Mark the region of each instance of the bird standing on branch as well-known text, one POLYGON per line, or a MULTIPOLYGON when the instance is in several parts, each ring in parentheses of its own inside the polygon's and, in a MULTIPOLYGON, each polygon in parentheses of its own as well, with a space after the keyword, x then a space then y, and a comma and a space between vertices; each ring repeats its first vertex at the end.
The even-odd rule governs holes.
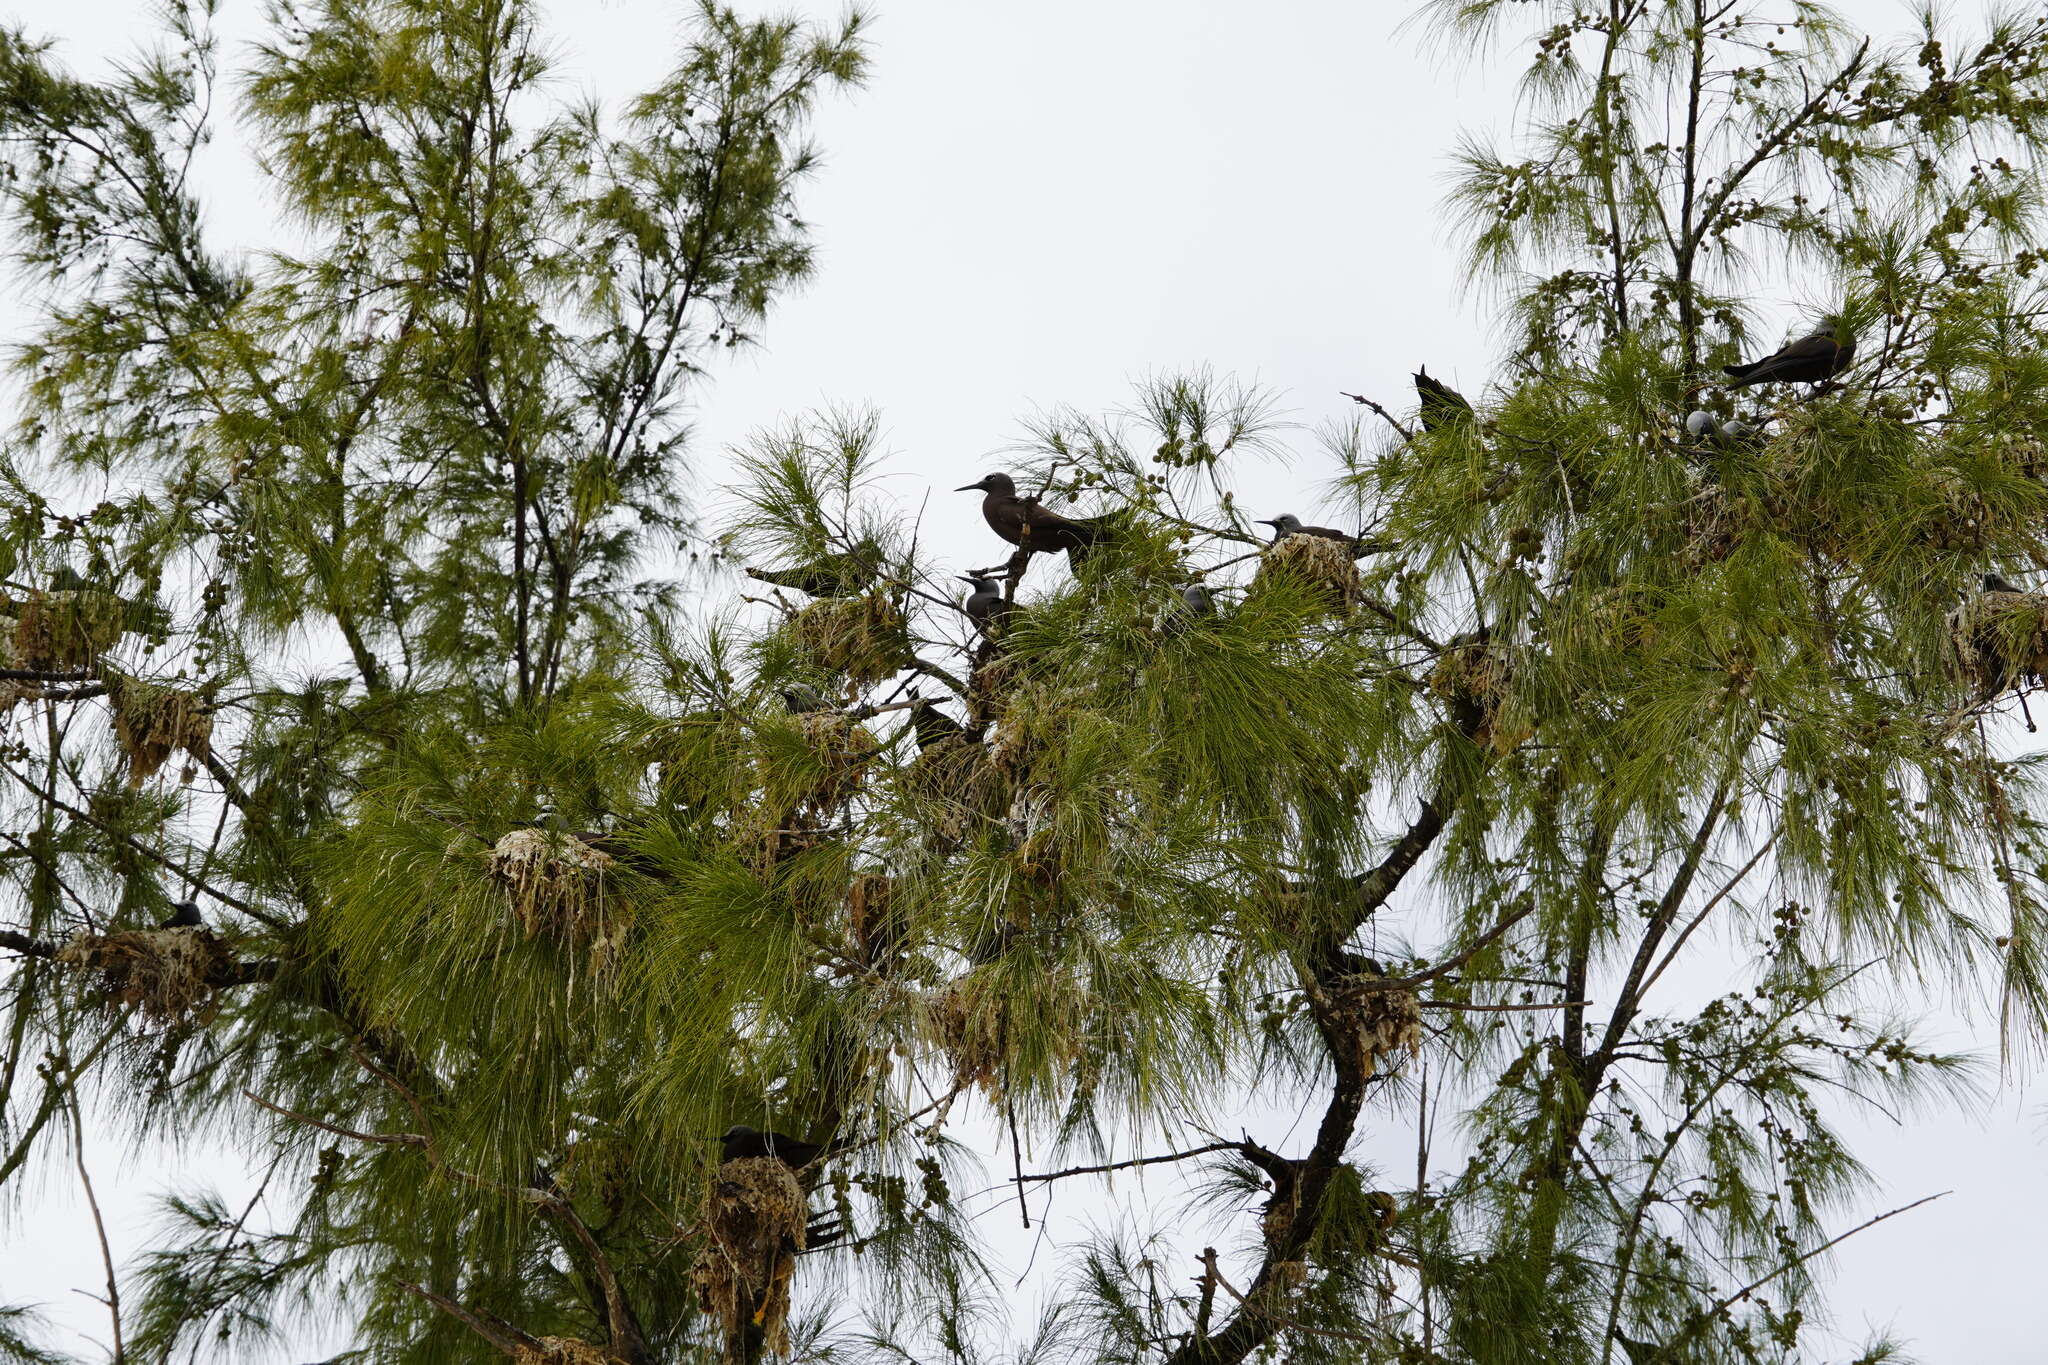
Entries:
POLYGON ((721 1162, 727 1162, 744 1158, 775 1157, 795 1170, 810 1164, 826 1151, 826 1145, 805 1142, 773 1131, 761 1131, 745 1125, 734 1124, 721 1135, 721 1162))
POLYGON ((987 523, 1003 540, 1029 550, 1064 550, 1077 559, 1102 537, 1102 530, 1091 523, 1062 517, 1042 506, 1037 497, 1020 497, 1009 474, 994 473, 954 491, 984 491, 982 510, 987 523))
POLYGON ((1988 573, 1982 576, 1982 590, 1986 592, 2021 594, 2026 591, 1995 573, 1988 573))
POLYGON ((1425 432, 1435 432, 1459 421, 1470 419, 1475 415, 1471 404, 1462 394, 1427 374, 1425 365, 1412 375, 1420 401, 1419 419, 1425 432))
POLYGON ((203 927, 204 921, 198 905, 191 901, 182 901, 172 904, 173 914, 161 922, 159 929, 169 929, 203 927))
POLYGON ((973 623, 985 634, 994 634, 1017 608, 1015 602, 1005 602, 1000 580, 980 574, 963 574, 958 576, 974 585, 974 590, 962 601, 962 608, 973 623))
POLYGON ((864 538, 846 553, 825 556, 813 562, 784 569, 744 569, 749 577, 813 596, 826 598, 856 596, 873 584, 882 562, 879 545, 873 538, 864 538))
POLYGON ((1793 341, 1771 355, 1753 362, 1722 367, 1731 380, 1729 387, 1737 388, 1772 382, 1800 382, 1817 384, 1846 369, 1854 358, 1854 338, 1838 339, 1836 323, 1824 322, 1809 336, 1793 341))
POLYGON ((920 750, 928 749, 947 740, 965 736, 965 728, 959 721, 941 711, 936 704, 927 699, 919 698, 910 710, 910 722, 920 750))

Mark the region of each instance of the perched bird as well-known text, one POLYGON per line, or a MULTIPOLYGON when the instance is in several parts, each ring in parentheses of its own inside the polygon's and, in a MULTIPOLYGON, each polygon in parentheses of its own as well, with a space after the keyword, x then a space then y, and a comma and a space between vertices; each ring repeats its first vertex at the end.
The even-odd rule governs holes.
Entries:
POLYGON ((817 688, 803 682, 795 682, 778 689, 778 693, 792 715, 836 709, 833 702, 817 688))
POLYGON ((1024 497, 1017 494, 1013 479, 1008 474, 994 473, 954 491, 984 491, 982 510, 987 523, 1003 540, 1029 550, 1065 550, 1078 557, 1103 536, 1099 527, 1087 522, 1062 517, 1042 506, 1036 497, 1024 497))
POLYGON ((2016 586, 1998 574, 1988 573, 1982 576, 1982 587, 1984 592, 2010 593, 2017 594, 2024 593, 2024 589, 2016 586))
POLYGON ((1758 361, 1722 367, 1731 380, 1730 387, 1744 387, 1756 384, 1776 382, 1820 383, 1838 373, 1850 364, 1854 355, 1854 338, 1837 339, 1835 323, 1825 321, 1811 335, 1789 343, 1778 351, 1758 361))
POLYGON ((785 569, 746 569, 747 576, 816 597, 856 596, 871 586, 878 573, 881 562, 880 546, 874 538, 864 538, 847 552, 823 557, 813 562, 785 569))
POLYGON ((1688 414, 1685 420, 1685 429, 1689 437, 1696 441, 1704 441, 1714 435, 1719 428, 1719 424, 1713 413, 1703 410, 1694 410, 1688 414))
POLYGON ((910 722, 920 750, 928 749, 947 740, 964 736, 965 728, 960 722, 947 715, 928 699, 919 699, 910 710, 910 722))
POLYGON ((1433 432, 1448 426, 1457 421, 1469 419, 1473 416, 1472 406, 1462 394, 1428 375, 1424 366, 1412 375, 1420 400, 1419 419, 1425 432, 1433 432))
POLYGON ((1191 582, 1179 586, 1179 593, 1182 601, 1188 612, 1196 616, 1206 616, 1213 615, 1215 611, 1213 600, 1205 587, 1201 583, 1191 582))
POLYGON ((721 1162, 747 1158, 776 1157, 792 1168, 799 1169, 809 1164, 826 1151, 826 1146, 801 1141, 776 1132, 758 1130, 748 1126, 735 1124, 727 1129, 720 1139, 722 1145, 721 1162))
POLYGON ((161 922, 159 929, 203 927, 204 923, 198 904, 190 901, 182 901, 173 904, 173 914, 161 922))
POLYGON ((1260 519, 1255 523, 1273 526, 1275 543, 1291 535, 1306 535, 1329 539, 1355 545, 1359 537, 1333 528, 1305 525, 1295 515, 1284 513, 1269 519, 1260 519))
POLYGON ((974 590, 962 602, 963 609, 973 623, 985 634, 998 629, 1006 618, 1017 609, 1016 603, 1004 601, 1000 580, 979 574, 964 574, 958 576, 974 585, 974 590))

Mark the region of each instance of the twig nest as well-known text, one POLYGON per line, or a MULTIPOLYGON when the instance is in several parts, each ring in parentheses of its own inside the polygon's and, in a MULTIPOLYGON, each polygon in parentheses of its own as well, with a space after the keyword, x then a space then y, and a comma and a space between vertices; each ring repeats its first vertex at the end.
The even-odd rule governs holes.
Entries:
POLYGON ((845 898, 848 933, 863 961, 874 964, 895 955, 904 933, 904 917, 897 903, 893 880, 884 874, 870 872, 856 875, 848 886, 845 898))
POLYGON ((2048 682, 2048 595, 2019 592, 1985 592, 1974 596, 1949 614, 1950 662, 1959 682, 1985 698, 2021 682, 2048 682))
POLYGON ((519 1342, 513 1345, 512 1356, 517 1365, 623 1365, 622 1359, 603 1348, 577 1338, 545 1336, 538 1338, 534 1347, 519 1342))
POLYGON ((37 593, 14 600, 13 652, 20 668, 51 671, 86 670, 95 666, 101 655, 123 636, 125 611, 122 602, 110 594, 94 591, 60 590, 37 593))
POLYGON ((1473 640, 1456 642, 1440 657, 1428 676, 1430 691, 1450 702, 1458 725, 1468 733, 1474 743, 1491 749, 1498 754, 1506 754, 1534 734, 1534 726, 1515 703, 1512 688, 1513 662, 1506 648, 1473 640))
POLYGON ((732 1365, 749 1360, 748 1333, 757 1323, 765 1350, 779 1355, 788 1352, 787 1319, 796 1253, 803 1249, 807 1221, 805 1195, 792 1170, 776 1157, 752 1157, 723 1162, 714 1172, 707 1202, 708 1243, 693 1266, 693 1278, 706 1311, 720 1318, 724 1328, 724 1360, 732 1365))
POLYGON ((1329 998, 1330 1012, 1347 1022, 1362 1072, 1368 1076, 1375 1074, 1388 1056, 1404 1049, 1411 1056, 1419 1052, 1423 1039, 1420 1002, 1412 991, 1386 987, 1370 976, 1345 977, 1332 988, 1329 998))
POLYGON ((915 661, 906 619, 899 603, 880 593, 858 597, 821 599, 796 612, 785 628, 792 649, 809 664, 823 671, 842 674, 856 684, 871 684, 889 678, 915 661))
POLYGON ((1250 589, 1253 595, 1283 579, 1319 589, 1330 610, 1346 611, 1362 598, 1362 584, 1349 544, 1326 537, 1304 534, 1292 534, 1281 538, 1261 551, 1259 568, 1250 589))
POLYGON ((938 1045, 952 1063, 955 1085, 975 1085, 994 1104, 1002 1099, 1003 1042, 1007 1021, 1003 1003, 971 977, 956 980, 943 989, 927 996, 930 1023, 938 1045))
POLYGON ((496 843, 487 857, 487 871, 505 890, 510 908, 529 937, 544 931, 588 950, 593 972, 601 972, 613 962, 623 945, 630 917, 611 905, 606 880, 616 859, 572 834, 526 828, 510 831, 496 843))
POLYGON ((1698 568, 1725 560, 1739 542, 1741 529, 1739 511, 1726 487, 1718 483, 1709 483, 1680 505, 1680 522, 1685 539, 1682 558, 1689 567, 1698 568))
POLYGON ((953 735, 923 750, 903 772, 904 790, 919 804, 928 807, 932 827, 945 839, 956 841, 981 822, 999 817, 1007 805, 1007 783, 987 745, 953 735))
POLYGON ((759 759, 765 784, 772 791, 782 794, 787 806, 822 813, 837 810, 858 794, 864 784, 867 766, 878 747, 872 732, 852 718, 838 711, 814 711, 792 716, 803 750, 797 755, 763 753, 759 759))
POLYGON ((56 961, 101 974, 101 989, 112 1002, 138 1011, 150 1022, 166 1026, 209 1017, 216 992, 215 979, 232 961, 228 949, 205 928, 188 927, 171 929, 139 930, 103 935, 81 934, 60 947, 56 961))
POLYGON ((210 755, 212 713, 211 700, 202 692, 120 676, 110 676, 107 682, 116 735, 129 764, 128 787, 137 787, 160 770, 173 752, 184 750, 194 762, 204 763, 210 755))

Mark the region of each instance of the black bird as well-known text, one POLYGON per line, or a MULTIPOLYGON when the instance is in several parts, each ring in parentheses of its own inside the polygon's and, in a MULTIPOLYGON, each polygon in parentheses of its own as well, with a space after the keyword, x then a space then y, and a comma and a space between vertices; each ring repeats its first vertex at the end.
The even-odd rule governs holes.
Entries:
POLYGON ((1413 381, 1420 400, 1419 416, 1424 432, 1433 432, 1459 421, 1470 419, 1473 415, 1472 405, 1462 394, 1428 375, 1425 366, 1413 373, 1413 381))
POLYGON ((806 683, 795 682, 778 689, 778 694, 792 715, 836 709, 832 701, 816 688, 806 683))
POLYGON ((1043 507, 1037 498, 1018 496, 1013 479, 1008 474, 994 473, 954 491, 984 491, 982 510, 986 522, 995 533, 1008 542, 1030 550, 1065 550, 1078 557, 1103 536, 1100 528, 1090 523, 1065 518, 1043 507))
POLYGON ((172 904, 173 914, 161 922, 159 929, 203 927, 204 923, 198 904, 190 901, 183 901, 172 904))
POLYGON ((1179 592, 1182 601, 1188 612, 1196 616, 1214 615, 1215 609, 1211 596, 1203 585, 1194 581, 1180 586, 1179 592))
POLYGON ((2024 593, 2024 589, 2016 586, 1996 573, 1982 575, 1982 590, 1986 592, 2009 593, 2017 594, 2024 593))
POLYGON ((1820 325, 1813 334, 1790 343, 1771 355, 1754 362, 1723 367, 1731 382, 1729 386, 1738 388, 1762 383, 1779 382, 1819 383, 1847 368, 1854 358, 1854 338, 1837 339, 1835 323, 1828 322, 1820 325))
POLYGON ((910 710, 910 722, 920 750, 928 749, 947 740, 964 736, 965 726, 939 709, 936 704, 927 699, 918 699, 910 710))
POLYGON ((721 1137, 723 1162, 746 1158, 775 1157, 794 1169, 799 1169, 809 1164, 826 1151, 826 1146, 801 1141, 773 1131, 761 1131, 745 1125, 734 1124, 721 1137))
POLYGON ((855 596, 869 588, 877 576, 881 561, 879 543, 872 538, 864 538, 848 552, 823 557, 810 563, 786 569, 745 569, 746 574, 755 579, 817 597, 855 596))
POLYGON ((985 634, 992 633, 1000 627, 1009 615, 1017 609, 1016 603, 1003 600, 1001 580, 978 574, 964 574, 958 576, 974 585, 974 591, 963 600, 963 609, 970 619, 985 634))
POLYGON ((1346 532, 1332 528, 1305 525, 1295 515, 1283 513, 1274 518, 1258 520, 1255 524, 1263 524, 1275 527, 1273 540, 1277 542, 1291 535, 1306 535, 1340 541, 1354 546, 1359 538, 1346 532))

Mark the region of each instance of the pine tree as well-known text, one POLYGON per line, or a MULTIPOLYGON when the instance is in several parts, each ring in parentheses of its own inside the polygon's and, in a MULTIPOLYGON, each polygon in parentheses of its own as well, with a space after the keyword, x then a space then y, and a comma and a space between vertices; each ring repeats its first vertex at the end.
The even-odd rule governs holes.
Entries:
MULTIPOLYGON (((2019 1058, 2045 1022, 2041 790, 1997 719, 2048 673, 2048 596, 1980 586, 2048 563, 2048 385, 2038 296, 2048 20, 2012 17, 1967 40, 1936 27, 1891 53, 1808 4, 1438 0, 1432 21, 1462 44, 1533 33, 1525 137, 1458 151, 1473 270, 1515 325, 1497 378, 1469 403, 1327 431, 1342 539, 1259 535, 1239 473, 1290 438, 1266 395, 1202 374, 1147 383, 1128 412, 1046 417, 1013 471, 1021 488, 1097 529, 1087 553, 1012 556, 1003 611, 972 624, 885 485, 873 418, 825 415, 761 434, 736 463, 721 551, 775 576, 717 615, 649 579, 657 525, 702 549, 676 492, 676 397, 707 345, 743 343, 809 258, 793 198, 817 97, 862 75, 858 22, 827 34, 705 7, 678 72, 613 129, 595 108, 533 115, 543 46, 523 6, 386 0, 284 11, 243 87, 274 178, 312 244, 243 264, 208 251, 183 176, 215 72, 200 18, 182 17, 163 56, 103 86, 68 78, 20 34, 0 45, 11 223, 51 296, 0 498, 10 664, 7 1041, 0 1065, 0 1186, 68 1153, 104 1111, 138 1144, 198 1132, 240 1141, 293 1216, 271 1225, 199 1192, 121 1284, 119 1356, 254 1349, 310 1314, 341 1313, 366 1358, 406 1362, 1061 1358, 1210 1365, 1250 1360, 1671 1365, 1810 1360, 1825 1252, 1858 1226, 1863 1171, 1832 1119, 1840 1104, 1955 1103, 1977 1062, 1927 1046, 1899 1002, 1986 991, 2019 1058), (1019 1192, 1161 1166, 1197 1175, 1205 1232, 1099 1233, 1036 1329, 999 1314, 966 1200, 961 1132, 1002 1133, 1019 1192), (1734 391, 1719 367, 1765 354, 1799 307, 1856 348, 1840 374, 1734 391), (1308 1105, 1300 1136, 1222 1127, 1257 1096, 1308 1105), (1418 1141, 1417 1177, 1369 1171, 1360 1140, 1392 1129, 1418 1141), (1705 965, 1738 980, 1702 1003, 1672 988, 1705 965), (1451 1116, 1471 1134, 1460 1166, 1431 1159, 1451 1116), (206 924, 154 929, 188 889, 206 924), (1073 1159, 1025 1172, 1025 1147, 1073 1159)), ((35 1359, 19 1315, 0 1317, 0 1349, 35 1359)))

